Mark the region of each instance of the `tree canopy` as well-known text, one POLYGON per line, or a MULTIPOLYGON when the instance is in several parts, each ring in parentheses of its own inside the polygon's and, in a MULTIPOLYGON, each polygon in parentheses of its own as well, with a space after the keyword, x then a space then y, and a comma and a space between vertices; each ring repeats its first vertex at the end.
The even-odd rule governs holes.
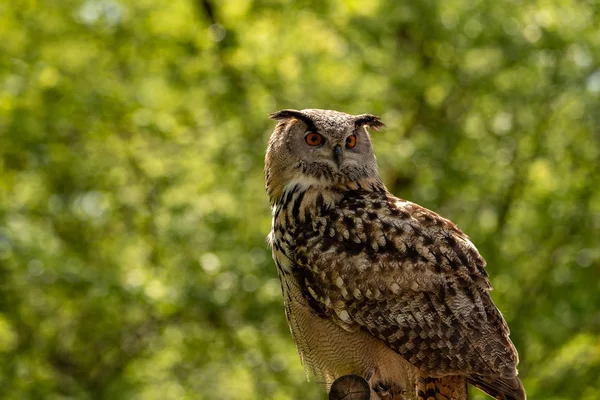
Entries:
MULTIPOLYGON (((265 145, 273 125, 267 114, 282 108, 329 108, 350 113, 374 113, 388 125, 372 136, 383 180, 394 194, 425 206, 455 221, 471 238, 487 261, 495 300, 507 320, 521 359, 519 369, 530 399, 596 399, 600 397, 600 5, 597 0, 422 0, 418 1, 152 0, 14 0, 0 4, 0 393, 10 399, 324 399, 324 389, 306 379, 286 323, 278 277, 265 241, 271 220, 262 171, 265 145)), ((473 390, 473 399, 485 398, 473 390)))

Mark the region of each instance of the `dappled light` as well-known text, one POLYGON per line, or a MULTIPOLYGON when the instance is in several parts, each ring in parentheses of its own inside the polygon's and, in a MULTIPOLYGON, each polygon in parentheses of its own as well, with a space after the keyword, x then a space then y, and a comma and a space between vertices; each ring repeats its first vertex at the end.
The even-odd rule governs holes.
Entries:
MULTIPOLYGON (((511 337, 520 353, 519 371, 530 399, 592 399, 600 398, 600 72, 599 2, 595 1, 359 1, 69 0, 51 3, 16 0, 0 4, 0 346, 0 391, 9 398, 146 399, 325 399, 325 389, 307 380, 286 323, 278 276, 265 239, 272 221, 264 186, 263 163, 266 143, 274 123, 267 114, 283 108, 328 108, 355 114, 372 113, 381 117, 387 127, 371 135, 383 179, 394 195, 414 201, 453 220, 468 234, 486 260, 494 290, 491 295, 511 327, 511 337)), ((473 389, 472 399, 483 400, 483 394, 473 389)))

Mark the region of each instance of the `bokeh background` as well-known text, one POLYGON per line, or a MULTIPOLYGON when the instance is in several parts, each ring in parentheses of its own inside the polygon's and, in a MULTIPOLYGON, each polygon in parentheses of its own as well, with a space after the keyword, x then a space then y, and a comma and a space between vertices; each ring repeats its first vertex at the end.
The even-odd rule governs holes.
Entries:
MULTIPOLYGON (((271 222, 262 174, 264 150, 273 123, 266 115, 281 108, 331 108, 352 113, 380 114, 388 128, 372 135, 384 181, 396 195, 419 203, 450 218, 469 234, 489 263, 494 299, 505 315, 521 357, 520 372, 531 399, 600 399, 600 1, 586 0, 255 1, 247 0, 13 0, 0 3, 0 398, 13 399, 325 399, 324 389, 306 380, 286 324, 278 279, 265 240, 271 222)), ((473 399, 484 398, 474 389, 473 399)))

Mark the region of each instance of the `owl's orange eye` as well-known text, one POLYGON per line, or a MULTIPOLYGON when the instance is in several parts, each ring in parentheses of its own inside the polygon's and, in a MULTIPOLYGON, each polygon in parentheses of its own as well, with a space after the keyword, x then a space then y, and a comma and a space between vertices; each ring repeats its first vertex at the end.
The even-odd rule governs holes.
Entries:
POLYGON ((322 144, 324 140, 324 139, 321 134, 315 133, 308 133, 305 137, 305 139, 306 143, 312 146, 317 146, 322 144))
POLYGON ((357 140, 357 139, 355 135, 350 135, 346 140, 346 147, 349 148, 354 148, 356 144, 357 140))

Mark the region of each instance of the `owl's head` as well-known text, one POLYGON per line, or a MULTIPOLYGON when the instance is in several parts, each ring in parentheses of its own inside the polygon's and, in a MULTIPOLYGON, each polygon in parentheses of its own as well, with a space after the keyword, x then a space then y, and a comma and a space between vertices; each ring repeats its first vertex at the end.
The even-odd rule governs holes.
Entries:
POLYGON ((266 153, 265 164, 266 188, 272 204, 281 196, 286 185, 292 183, 305 183, 324 186, 338 186, 353 182, 372 180, 380 183, 376 161, 367 128, 379 129, 384 126, 378 117, 370 114, 352 115, 336 111, 311 109, 298 111, 288 109, 271 114, 270 118, 279 121, 270 138, 266 153))

